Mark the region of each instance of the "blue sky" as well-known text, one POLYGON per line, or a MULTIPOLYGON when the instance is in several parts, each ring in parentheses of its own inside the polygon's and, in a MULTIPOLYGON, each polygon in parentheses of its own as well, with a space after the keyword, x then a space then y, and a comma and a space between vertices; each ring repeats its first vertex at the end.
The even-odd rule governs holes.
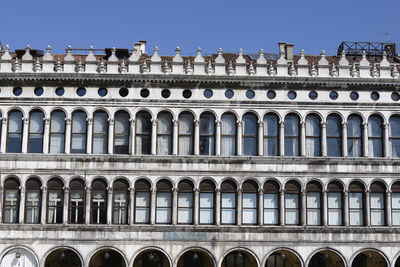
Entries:
POLYGON ((194 55, 197 47, 201 47, 205 53, 215 53, 220 46, 224 51, 237 52, 238 48, 243 48, 245 53, 253 53, 262 48, 267 52, 278 53, 278 41, 293 42, 297 54, 302 48, 309 54, 319 54, 323 48, 329 54, 336 54, 337 48, 341 41, 386 41, 390 38, 393 42, 400 43, 400 22, 399 18, 400 0, 318 0, 291 0, 279 1, 263 0, 231 1, 209 0, 200 1, 186 0, 116 0, 112 1, 98 0, 71 0, 67 1, 51 0, 5 0, 0 3, 0 40, 4 44, 10 44, 12 50, 30 44, 33 49, 44 49, 49 43, 57 53, 64 53, 69 43, 74 48, 88 48, 91 44, 96 48, 113 47, 132 48, 134 42, 141 40, 148 40, 147 50, 152 50, 157 45, 162 55, 173 54, 175 46, 180 46, 184 55, 194 55))

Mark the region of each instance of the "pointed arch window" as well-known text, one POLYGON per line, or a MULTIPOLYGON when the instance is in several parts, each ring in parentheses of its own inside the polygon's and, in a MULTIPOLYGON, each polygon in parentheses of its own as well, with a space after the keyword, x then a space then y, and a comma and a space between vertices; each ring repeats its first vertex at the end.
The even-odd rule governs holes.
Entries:
POLYGON ((86 153, 87 131, 87 116, 85 112, 81 111, 76 111, 72 114, 71 145, 71 153, 75 153, 82 154, 86 153))
POLYGON ((113 183, 113 223, 116 224, 126 224, 128 223, 129 191, 128 192, 129 185, 125 180, 119 179, 113 183))
POLYGON ((297 182, 291 181, 286 184, 285 189, 285 221, 286 225, 299 225, 300 221, 300 201, 299 203, 300 195, 300 186, 297 182))
POLYGON ((389 120, 389 139, 391 155, 393 157, 400 157, 400 116, 391 116, 389 120))
POLYGON ((243 182, 242 189, 242 223, 245 224, 249 224, 253 225, 257 224, 258 212, 258 185, 255 181, 251 180, 250 180, 243 182))
POLYGON ((130 126, 130 116, 127 112, 123 111, 120 111, 115 114, 114 142, 114 153, 117 154, 129 154, 130 126))
POLYGON ((85 186, 84 182, 80 179, 75 179, 70 182, 69 207, 69 223, 74 224, 81 224, 85 223, 85 198, 85 186))
POLYGON ((22 149, 22 144, 23 122, 23 115, 21 111, 11 111, 8 115, 8 125, 7 146, 7 152, 10 153, 21 153, 22 149))
POLYGON ((392 192, 391 197, 391 202, 392 208, 391 206, 392 214, 392 224, 395 226, 399 226, 400 224, 400 182, 398 181, 394 183, 391 188, 392 192))
POLYGON ((278 138, 279 120, 278 116, 274 114, 268 114, 264 116, 264 121, 263 119, 264 125, 264 155, 267 156, 277 156, 278 154, 279 142, 278 138))
POLYGON ((248 113, 244 115, 243 116, 243 154, 246 156, 256 156, 258 152, 257 135, 258 130, 257 121, 257 116, 253 114, 249 113, 248 113))
POLYGON ((169 181, 165 180, 162 180, 157 183, 157 189, 156 210, 156 223, 163 224, 169 224, 171 223, 172 215, 172 185, 169 181))
POLYGON ((91 199, 91 223, 96 224, 106 224, 107 222, 107 186, 106 182, 101 179, 97 179, 92 182, 91 199))
POLYGON ((108 128, 109 124, 108 122, 109 118, 107 113, 102 111, 99 111, 94 113, 93 120, 93 147, 92 149, 94 154, 107 154, 108 152, 108 128))
POLYGON ((200 117, 200 148, 199 146, 200 155, 215 155, 215 117, 213 114, 209 113, 203 113, 200 117))
POLYGON ((328 225, 332 225, 337 226, 343 225, 343 219, 342 221, 343 215, 343 186, 338 182, 334 181, 334 182, 329 183, 328 188, 328 225))
POLYGON ((214 224, 215 194, 215 186, 213 182, 209 180, 205 180, 201 182, 199 187, 200 191, 199 196, 199 223, 202 224, 214 224))
POLYGON ((359 182, 354 182, 350 184, 349 189, 349 213, 350 225, 353 226, 360 226, 364 225, 364 198, 365 200, 364 191, 364 186, 359 182))
POLYGON ((306 206, 307 204, 307 214, 306 212, 307 218, 307 225, 321 225, 321 194, 322 190, 320 184, 316 182, 309 182, 306 187, 307 191, 306 206))
POLYGON ((236 196, 237 189, 236 185, 233 181, 229 180, 225 181, 221 184, 221 224, 232 224, 230 225, 236 224, 237 198, 237 194, 236 196))
POLYGON ((347 138, 348 156, 351 157, 361 157, 362 155, 362 121, 360 117, 355 115, 352 115, 348 117, 347 122, 348 123, 347 128, 347 138))
POLYGON ((267 181, 264 185, 264 224, 271 225, 277 225, 279 222, 279 185, 274 181, 267 181))
POLYGON ((63 222, 63 204, 64 200, 63 183, 60 179, 54 178, 50 180, 49 180, 47 184, 48 190, 47 213, 47 223, 52 224, 59 224, 63 222))
POLYGON ((231 156, 236 155, 236 136, 237 131, 236 122, 236 117, 232 114, 229 113, 227 114, 222 115, 221 122, 221 155, 226 156, 231 156))
POLYGON ((306 150, 306 155, 310 157, 316 157, 321 156, 321 122, 320 118, 316 115, 308 115, 306 118, 306 150))
POLYGON ((44 123, 44 116, 43 112, 39 111, 32 111, 30 112, 29 121, 29 126, 28 147, 28 152, 31 153, 43 153, 43 145, 44 123))
POLYGON ((342 156, 341 134, 341 118, 337 115, 329 115, 327 118, 327 155, 331 157, 338 157, 342 156))
POLYGON ((143 155, 147 155, 151 154, 151 145, 152 126, 151 117, 150 113, 142 111, 142 112, 137 113, 136 118, 136 154, 143 155))
POLYGON ((65 128, 66 120, 65 113, 61 111, 55 111, 51 113, 50 128, 50 153, 64 153, 65 151, 65 128))
POLYGON ((370 194, 370 218, 371 226, 384 226, 385 224, 385 194, 386 190, 384 184, 380 182, 375 182, 371 184, 370 189, 371 193, 370 194))
POLYGON ((284 123, 285 141, 285 156, 299 156, 300 139, 300 135, 299 126, 300 121, 298 116, 294 114, 290 114, 285 117, 284 123))
POLYGON ((373 115, 369 117, 368 122, 368 145, 369 157, 382 157, 383 155, 383 137, 382 118, 377 115, 373 115))
POLYGON ((35 224, 40 223, 41 205, 41 183, 38 179, 34 178, 31 178, 27 180, 26 184, 25 211, 25 221, 26 223, 35 224))
POLYGON ((194 201, 193 200, 193 192, 194 186, 192 182, 188 180, 184 180, 180 182, 179 181, 178 188, 178 224, 192 224, 193 222, 193 205, 194 201))
POLYGON ((150 184, 147 180, 141 179, 135 182, 135 223, 143 223, 147 224, 150 223, 150 218, 151 196, 151 188, 150 184))
POLYGON ((19 181, 15 178, 8 178, 4 183, 4 191, 3 198, 4 196, 3 207, 3 219, 4 223, 18 223, 19 219, 20 194, 20 185, 19 181))
POLYGON ((192 114, 187 112, 179 114, 179 141, 178 145, 179 151, 179 155, 193 155, 193 150, 194 122, 194 118, 192 114))
POLYGON ((173 131, 172 120, 172 116, 171 114, 166 112, 163 112, 158 115, 157 122, 157 154, 160 155, 171 155, 172 153, 172 141, 173 131))

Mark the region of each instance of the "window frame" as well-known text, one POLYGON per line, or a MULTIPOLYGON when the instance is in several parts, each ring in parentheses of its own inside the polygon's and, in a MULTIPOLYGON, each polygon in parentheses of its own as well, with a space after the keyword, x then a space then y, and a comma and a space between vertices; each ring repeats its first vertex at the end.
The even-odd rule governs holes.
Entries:
MULTIPOLYGON (((18 179, 14 177, 10 177, 5 180, 3 186, 4 186, 3 193, 3 204, 2 202, 3 208, 3 218, 2 216, 3 223, 8 224, 15 224, 19 223, 19 214, 20 208, 21 194, 20 183, 18 179), (11 205, 7 205, 6 196, 7 198, 7 190, 16 191, 17 195, 17 199, 15 201, 16 204, 11 205), (5 221, 6 216, 6 211, 7 207, 11 207, 9 208, 15 211, 15 216, 15 221, 9 220, 11 221, 5 221), (12 183, 14 182, 16 186, 15 187, 12 183), (11 185, 7 185, 6 183, 10 183, 11 185)), ((10 214, 14 212, 10 212, 10 214)))
POLYGON ((79 179, 73 179, 70 183, 69 195, 68 204, 68 223, 71 224, 84 224, 86 215, 85 216, 86 210, 86 196, 85 183, 79 179), (82 191, 82 205, 76 205, 72 203, 72 195, 74 191, 82 191), (79 182, 82 187, 81 189, 71 185, 73 181, 79 182), (82 210, 82 223, 79 223, 79 208, 83 209, 82 210), (76 222, 72 222, 72 215, 73 211, 76 215, 76 222))
MULTIPOLYGON (((26 181, 25 186, 25 202, 24 219, 24 223, 29 224, 41 224, 42 195, 41 185, 40 181, 35 178, 31 178, 26 181), (28 222, 27 214, 30 207, 33 211, 36 207, 37 209, 38 217, 38 221, 36 222, 28 222), (28 205, 28 193, 31 192, 37 192, 39 197, 37 201, 37 205, 28 205), (29 187, 32 185, 28 185, 28 182, 36 183, 37 187, 36 189, 35 186, 29 187)), ((34 217, 33 214, 32 217, 34 217)))
POLYGON ((157 116, 157 129, 156 133, 157 133, 156 143, 157 155, 172 155, 173 153, 173 126, 174 128, 173 121, 173 117, 171 113, 167 112, 160 112, 157 116), (166 131, 166 133, 161 133, 159 132, 160 128, 160 124, 159 126, 160 120, 160 116, 168 116, 170 120, 167 120, 169 124, 170 128, 170 132, 166 131), (169 151, 167 154, 163 154, 159 152, 160 141, 158 140, 163 137, 167 137, 170 143, 168 150, 169 151))
POLYGON ((284 119, 284 154, 285 156, 296 157, 300 156, 301 150, 300 152, 301 144, 301 127, 300 122, 301 124, 300 118, 297 114, 289 113, 291 114, 287 114, 284 119), (292 118, 296 118, 297 122, 297 135, 288 135, 286 132, 287 120, 292 117, 292 118), (292 154, 294 155, 288 155, 286 148, 287 143, 288 144, 287 140, 295 140, 297 144, 296 149, 297 151, 297 153, 293 153, 296 152, 296 151, 291 151, 293 152, 292 154))
POLYGON ((130 208, 129 205, 130 201, 129 192, 129 185, 126 181, 119 179, 115 181, 114 181, 113 185, 112 196, 112 224, 117 225, 127 225, 129 222, 129 212, 128 212, 130 208), (122 193, 120 192, 125 193, 125 205, 116 205, 116 198, 116 193, 122 193), (118 209, 118 223, 115 222, 115 216, 114 212, 118 209), (120 182, 124 184, 124 186, 118 187, 116 185, 117 182, 120 182), (123 222, 123 213, 125 213, 125 222, 123 222))
POLYGON ((109 153, 108 149, 109 125, 110 118, 108 113, 107 112, 102 110, 97 110, 99 111, 94 112, 92 122, 91 121, 92 125, 92 149, 91 153, 94 154, 100 154, 104 155, 109 153), (96 132, 95 130, 96 126, 95 128, 96 119, 98 118, 100 121, 101 123, 102 118, 100 117, 95 117, 99 115, 99 114, 103 114, 106 115, 106 119, 105 124, 106 122, 105 129, 106 129, 104 133, 102 132, 96 132), (95 145, 95 138, 97 137, 102 139, 105 143, 105 151, 102 153, 94 153, 95 145))
MULTIPOLYGON (((384 133, 384 121, 382 117, 376 114, 372 114, 368 119, 368 157, 375 158, 379 158, 384 157, 384 139, 383 141, 384 133), (380 130, 380 136, 373 136, 372 133, 375 130, 372 130, 373 125, 371 122, 372 119, 376 119, 375 118, 379 120, 380 124, 379 124, 381 129, 380 130), (380 150, 381 154, 380 155, 370 154, 375 152, 370 149, 370 141, 379 141, 380 143, 380 150), (371 132, 370 130, 369 126, 370 128, 371 126, 371 132)), ((374 142, 371 143, 374 144, 374 142)))
POLYGON ((149 224, 151 223, 151 219, 152 195, 151 187, 150 183, 146 180, 142 179, 139 179, 139 180, 135 182, 135 193, 134 216, 134 223, 137 224, 149 224), (148 195, 148 206, 138 206, 137 203, 137 193, 140 193, 138 192, 147 193, 148 195), (137 219, 137 208, 147 209, 146 210, 147 213, 148 211, 148 220, 145 222, 138 222, 137 219), (140 182, 143 181, 148 187, 148 189, 140 188, 138 188, 138 182, 140 182))
POLYGON ((178 155, 182 156, 193 155, 194 155, 194 139, 195 125, 194 116, 192 113, 188 112, 183 112, 179 114, 178 121, 178 155), (192 132, 190 133, 181 133, 180 127, 181 121, 181 116, 184 116, 187 115, 191 116, 192 122, 191 121, 191 126, 192 132), (190 138, 190 149, 192 153, 184 154, 180 153, 180 148, 181 138, 185 138, 184 137, 190 138))
MULTIPOLYGON (((108 192, 107 183, 104 181, 99 179, 95 179, 97 180, 92 181, 91 191, 90 208, 90 222, 91 224, 102 225, 107 224, 108 215, 107 208, 109 203, 108 202, 108 192), (94 193, 97 192, 101 192, 99 191, 104 192, 104 206, 99 205, 95 206, 94 203, 94 193), (99 187, 97 188, 94 187, 94 182, 96 182, 101 183, 104 188, 99 187), (97 222, 93 221, 94 212, 97 211, 97 222), (101 215, 102 209, 104 213, 104 217, 101 216, 101 215)), ((98 204, 101 203, 99 200, 98 204)))
POLYGON ((29 114, 28 134, 27 141, 27 153, 36 154, 43 154, 44 134, 45 123, 44 122, 45 118, 44 113, 40 110, 31 110, 29 114), (41 124, 41 131, 36 132, 32 132, 31 126, 32 126, 33 113, 34 114, 41 114, 42 116, 42 118, 40 122, 41 124), (32 140, 35 136, 39 137, 41 141, 41 148, 40 150, 36 152, 32 152, 31 149, 32 140))
MULTIPOLYGON (((152 117, 150 113, 146 111, 140 111, 136 113, 135 134, 135 154, 138 155, 151 155, 152 146, 156 144, 152 144, 152 123, 153 125, 152 117), (148 132, 140 131, 139 133, 139 122, 138 124, 139 118, 141 118, 141 120, 146 120, 149 125, 149 130, 148 132), (148 146, 149 147, 144 146, 143 142, 146 138, 147 137, 149 141, 148 146), (139 152, 138 144, 138 140, 141 140, 141 144, 140 153, 139 152), (143 150, 148 150, 147 153, 143 153, 143 150)), ((143 127, 143 122, 142 124, 142 129, 143 127)))
POLYGON ((336 181, 332 181, 334 182, 329 183, 327 189, 327 200, 328 198, 327 205, 327 225, 330 226, 343 226, 344 224, 344 219, 343 221, 344 215, 344 207, 343 205, 345 200, 344 197, 343 190, 343 186, 337 182, 336 181), (340 208, 331 208, 329 205, 329 194, 332 193, 339 193, 341 202, 340 208), (334 224, 330 224, 330 216, 329 218, 330 211, 339 211, 340 217, 340 224, 336 225, 334 224))
POLYGON ((9 112, 8 111, 7 122, 7 131, 6 148, 6 152, 9 153, 22 153, 23 138, 24 126, 25 126, 24 119, 25 121, 24 114, 19 110, 13 110, 9 112), (21 116, 20 124, 21 130, 16 132, 10 132, 10 118, 13 113, 19 113, 21 116), (9 148, 10 148, 9 144, 11 143, 9 141, 10 135, 18 135, 20 139, 20 143, 18 149, 15 149, 19 151, 13 152, 15 151, 10 152, 9 148))
POLYGON ((312 141, 313 145, 315 140, 319 141, 318 142, 319 149, 316 155, 315 154, 311 155, 308 155, 308 151, 309 151, 306 146, 306 156, 309 157, 320 157, 322 154, 322 148, 321 143, 322 145, 321 134, 321 119, 318 115, 314 114, 310 114, 306 116, 305 123, 305 143, 307 146, 307 140, 312 140, 313 142, 312 141), (318 121, 317 122, 319 135, 309 135, 307 134, 308 124, 309 126, 308 122, 312 123, 311 124, 315 122, 314 120, 318 121), (309 121, 311 120, 312 122, 309 121))
POLYGON ((199 155, 206 156, 211 156, 216 155, 216 125, 215 121, 216 121, 215 115, 209 112, 204 112, 200 115, 199 120, 199 155), (211 124, 213 125, 213 132, 207 133, 202 132, 201 126, 202 124, 202 120, 206 120, 208 125, 209 120, 211 120, 211 124), (213 150, 208 152, 210 153, 202 153, 202 149, 201 149, 203 142, 202 144, 202 139, 206 139, 205 144, 209 143, 209 145, 212 141, 213 145, 211 148, 213 150))
POLYGON ((362 156, 364 151, 363 150, 363 142, 362 123, 362 119, 360 116, 351 114, 347 119, 347 141, 346 139, 347 145, 347 152, 349 157, 357 157, 355 156, 350 155, 350 149, 349 142, 352 141, 356 141, 356 143, 359 143, 360 155, 361 158, 362 156), (349 133, 349 121, 354 118, 359 120, 359 125, 360 134, 359 136, 351 135, 349 133))
POLYGON ((64 154, 65 152, 66 133, 66 116, 64 112, 60 110, 56 110, 52 112, 50 117, 49 134, 49 141, 48 139, 49 145, 49 153, 59 153, 57 152, 51 152, 52 137, 57 136, 62 136, 63 141, 64 140, 62 152, 58 152, 61 154, 64 154), (63 114, 64 118, 64 131, 62 132, 56 132, 52 131, 52 127, 54 115, 56 113, 58 113, 63 114))
POLYGON ((199 192, 198 207, 199 207, 198 214, 199 222, 197 222, 201 225, 215 225, 216 219, 215 221, 216 211, 216 203, 215 184, 210 180, 204 180, 200 182, 199 188, 199 192), (201 210, 210 210, 210 208, 208 207, 202 207, 201 204, 201 194, 212 194, 213 205, 212 206, 212 222, 210 223, 202 223, 201 220, 201 210), (202 186, 202 184, 206 184, 210 185, 211 188, 207 188, 207 186, 202 186))
POLYGON ((183 180, 178 184, 177 199, 178 197, 177 202, 177 224, 186 225, 193 225, 194 223, 194 206, 195 202, 194 195, 194 184, 189 181, 183 180), (179 198, 181 193, 190 194, 191 194, 191 200, 192 198, 191 205, 192 206, 186 207, 181 207, 179 203, 179 198), (192 215, 190 219, 189 217, 189 222, 179 222, 179 211, 181 210, 188 210, 192 215), (191 189, 182 187, 182 182, 187 182, 191 184, 191 189))
POLYGON ((237 192, 237 188, 236 184, 233 181, 227 180, 221 183, 221 188, 220 207, 220 224, 223 225, 237 225, 238 219, 242 219, 241 218, 237 218, 238 198, 237 192), (234 206, 233 208, 225 207, 223 205, 223 194, 234 194, 235 197, 234 206), (224 223, 222 214, 224 210, 228 210, 232 211, 233 209, 234 218, 234 222, 232 223, 224 223), (228 183, 233 188, 227 189, 223 189, 223 185, 224 183, 228 183))
MULTIPOLYGON (((131 126, 130 124, 131 118, 129 113, 123 110, 121 111, 117 111, 114 116, 114 133, 113 139, 114 137, 113 144, 113 153, 116 154, 121 154, 123 155, 130 154, 130 148, 131 126), (128 132, 126 133, 117 133, 117 128, 115 125, 118 120, 122 114, 124 114, 128 116, 128 126, 127 124, 128 132), (127 141, 127 153, 122 153, 116 152, 116 141, 119 137, 122 140, 127 141)), ((122 120, 122 116, 121 119, 121 124, 123 123, 122 120)))
POLYGON ((327 156, 330 157, 343 157, 342 140, 342 119, 339 115, 335 114, 331 114, 327 116, 326 123, 326 142, 327 146, 326 148, 327 156), (338 131, 338 135, 331 135, 329 131, 329 119, 331 119, 332 118, 336 118, 337 120, 337 124, 338 128, 337 133, 338 131), (337 145, 339 153, 338 154, 340 155, 330 155, 329 150, 329 140, 338 140, 338 145, 337 145))
POLYGON ((263 154, 265 156, 278 156, 280 147, 279 146, 279 118, 276 114, 272 113, 268 113, 264 115, 263 120, 263 145, 264 149, 263 154), (276 120, 276 124, 274 125, 276 129, 276 135, 271 135, 265 134, 266 128, 268 124, 267 122, 266 124, 266 118, 268 117, 272 117, 276 120), (270 155, 266 150, 267 146, 265 146, 266 140, 274 140, 274 142, 276 145, 276 152, 274 155, 270 155))
POLYGON ((86 154, 88 153, 87 149, 88 133, 88 118, 87 113, 81 110, 77 110, 73 112, 71 118, 71 137, 70 148, 71 154, 86 154), (84 119, 85 123, 84 122, 85 131, 83 132, 74 132, 74 116, 78 116, 80 114, 84 115, 84 119), (74 136, 79 136, 83 137, 83 138, 85 145, 81 151, 83 152, 73 152, 73 144, 74 136))
POLYGON ((173 213, 173 191, 172 184, 168 181, 162 180, 157 183, 156 195, 155 206, 155 224, 166 225, 171 225, 172 223, 173 217, 172 219, 173 213), (170 194, 169 195, 170 202, 169 206, 159 206, 158 203, 158 198, 160 193, 170 194), (170 211, 170 215, 168 219, 167 217, 167 222, 159 222, 158 219, 157 213, 158 209, 166 209, 168 213, 168 211, 170 211), (160 183, 165 183, 169 188, 170 189, 163 188, 159 188, 160 185, 164 185, 160 183))

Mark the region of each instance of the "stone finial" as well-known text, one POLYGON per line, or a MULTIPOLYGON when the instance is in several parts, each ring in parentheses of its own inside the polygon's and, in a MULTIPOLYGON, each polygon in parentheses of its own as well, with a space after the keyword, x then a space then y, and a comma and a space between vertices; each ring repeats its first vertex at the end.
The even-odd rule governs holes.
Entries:
POLYGON ((20 65, 19 61, 17 57, 15 57, 14 68, 14 72, 20 72, 21 70, 21 63, 20 65))
POLYGON ((252 61, 251 60, 248 71, 250 76, 254 76, 255 74, 255 69, 252 61))
POLYGON ((185 70, 186 74, 193 74, 193 68, 191 67, 191 63, 189 59, 186 61, 186 66, 185 70))
POLYGON ((231 61, 230 61, 228 66, 227 69, 227 74, 230 75, 234 75, 235 71, 231 61))
POLYGON ((33 69, 34 72, 40 72, 41 70, 41 66, 39 58, 37 56, 33 69))
POLYGON ((69 45, 66 50, 67 53, 65 57, 64 58, 64 62, 75 62, 75 59, 72 54, 72 49, 71 45, 69 45))
POLYGON ((154 51, 153 49, 154 53, 150 60, 152 61, 150 62, 161 62, 162 60, 160 56, 159 55, 159 50, 157 46, 155 46, 154 51))
POLYGON ((215 63, 218 64, 225 64, 225 59, 223 57, 223 52, 222 48, 220 48, 216 51, 218 52, 218 56, 215 59, 215 63))
POLYGON ((354 77, 358 77, 358 70, 357 70, 355 62, 354 61, 351 69, 351 76, 354 77))
POLYGON ((271 76, 275 76, 276 74, 276 69, 274 67, 272 62, 270 62, 268 70, 268 74, 271 76))
POLYGON ((379 73, 377 68, 377 64, 373 64, 373 67, 371 71, 371 76, 374 78, 379 78, 379 73))
POLYGON ((132 53, 130 57, 129 56, 129 61, 130 63, 137 62, 140 60, 140 57, 137 52, 137 49, 134 47, 132 51, 132 53))
POLYGON ((63 69, 62 68, 60 58, 59 56, 57 59, 56 65, 55 63, 55 72, 60 73, 58 72, 62 72, 63 69))
POLYGON ((312 66, 310 72, 310 76, 312 77, 316 77, 318 75, 318 71, 317 70, 314 62, 313 61, 312 66))
POLYGON ((263 64, 262 65, 268 64, 267 63, 267 61, 264 56, 264 50, 262 49, 260 49, 259 54, 259 56, 256 62, 259 65, 263 64))
POLYGON ((163 69, 165 74, 169 74, 171 73, 171 69, 167 60, 165 60, 163 69))
POLYGON ((297 75, 297 72, 293 62, 290 64, 289 71, 289 75, 293 77, 297 75))
POLYGON ((178 47, 176 47, 175 51, 176 55, 173 57, 172 62, 176 62, 183 63, 183 59, 181 55, 181 49, 178 47))
POLYGON ((149 72, 149 68, 148 64, 146 60, 145 59, 142 65, 142 72, 144 73, 148 73, 149 72))
POLYGON ((388 60, 387 59, 387 54, 385 50, 382 55, 382 61, 380 63, 380 67, 390 67, 390 64, 388 60))
POLYGON ((343 66, 347 66, 349 65, 349 61, 347 60, 345 50, 343 49, 341 53, 341 57, 339 61, 339 65, 343 66))
POLYGON ((104 58, 102 58, 99 65, 98 70, 99 68, 99 73, 104 73, 106 72, 105 61, 104 63, 104 58))
POLYGON ((359 66, 362 67, 368 67, 370 66, 370 62, 368 61, 366 56, 367 56, 366 52, 364 49, 362 53, 362 58, 360 62, 359 61, 359 66))
POLYGON ((10 48, 8 44, 5 46, 5 51, 1 58, 3 60, 10 60, 8 61, 12 60, 12 58, 10 54, 10 48))
POLYGON ((392 77, 395 78, 399 78, 400 74, 397 66, 399 65, 395 64, 393 66, 392 77))
POLYGON ((326 54, 324 50, 322 50, 320 56, 321 54, 321 57, 318 63, 318 65, 329 65, 329 63, 326 58, 326 54))
POLYGON ((117 56, 116 55, 116 49, 117 48, 113 47, 111 49, 111 55, 108 59, 107 61, 110 62, 115 62, 119 63, 119 60, 117 56))
POLYGON ((280 56, 278 60, 277 59, 277 64, 279 65, 283 65, 287 64, 287 61, 284 54, 280 54, 280 56))
POLYGON ((332 67, 331 74, 332 77, 338 77, 338 71, 336 67, 335 63, 332 63, 332 67))
POLYGON ((195 58, 194 57, 194 62, 198 62, 203 63, 204 61, 204 59, 202 55, 202 51, 200 47, 197 49, 197 54, 195 58))
POLYGON ((207 69, 207 74, 213 74, 214 72, 214 70, 212 65, 211 58, 208 62, 207 69))
POLYGON ((82 60, 83 59, 79 58, 77 64, 77 72, 80 73, 84 72, 84 67, 82 61, 82 60))
POLYGON ((96 62, 97 62, 96 58, 93 52, 93 48, 94 49, 92 45, 89 48, 89 53, 86 57, 85 59, 86 63, 91 62, 91 63, 96 62))
POLYGON ((126 64, 124 59, 122 59, 120 63, 120 73, 126 73, 127 71, 127 69, 126 64))
POLYGON ((236 64, 246 64, 246 61, 244 57, 243 56, 243 51, 241 47, 238 52, 238 57, 236 59, 236 64))
POLYGON ((46 53, 43 58, 43 61, 53 61, 54 59, 54 58, 51 54, 51 48, 49 44, 46 48, 46 53))
POLYGON ((301 48, 300 55, 300 59, 299 59, 297 64, 300 65, 308 65, 308 62, 306 58, 305 57, 305 51, 302 49, 301 48))
POLYGON ((30 53, 30 49, 31 51, 30 45, 26 45, 25 52, 26 53, 22 56, 22 60, 25 61, 32 61, 33 59, 32 55, 30 53))

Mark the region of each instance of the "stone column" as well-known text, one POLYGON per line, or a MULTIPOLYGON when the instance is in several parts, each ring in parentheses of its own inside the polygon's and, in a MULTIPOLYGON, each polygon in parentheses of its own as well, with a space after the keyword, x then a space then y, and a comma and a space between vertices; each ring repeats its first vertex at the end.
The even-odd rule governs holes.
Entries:
POLYGON ((114 152, 114 118, 109 118, 108 123, 109 123, 108 132, 108 154, 113 154, 114 152))
POLYGON ((301 121, 300 124, 301 128, 300 135, 300 155, 302 156, 306 156, 306 125, 305 121, 301 121))
POLYGON ((371 191, 367 190, 365 192, 365 216, 364 214, 365 222, 365 226, 371 226, 370 219, 370 192, 371 191))
POLYGON ((243 154, 243 148, 242 141, 243 143, 242 136, 242 132, 243 122, 241 121, 237 121, 237 154, 238 156, 242 156, 243 154))
POLYGON ((363 139, 362 137, 363 143, 363 156, 365 157, 369 157, 368 144, 368 124, 369 123, 366 122, 362 123, 363 127, 363 139))
POLYGON ((172 191, 172 224, 175 225, 177 224, 178 220, 178 190, 177 188, 173 188, 172 191))
POLYGON ((44 127, 43 140, 43 152, 44 154, 48 154, 49 152, 49 148, 50 126, 50 120, 49 118, 45 118, 43 119, 44 123, 44 127))
POLYGON ((280 192, 279 210, 279 218, 280 216, 279 223, 282 226, 286 225, 285 224, 285 190, 283 189, 281 189, 280 192))
POLYGON ((25 203, 25 187, 21 186, 20 189, 20 195, 19 212, 19 223, 22 224, 24 223, 25 203))
POLYGON ((29 126, 29 118, 23 118, 22 120, 23 124, 23 128, 22 143, 22 153, 27 153, 28 151, 28 144, 29 126))
POLYGON ((258 121, 258 154, 259 156, 263 156, 264 152, 263 149, 264 149, 263 145, 264 141, 263 143, 264 134, 263 132, 264 128, 264 124, 263 121, 258 121))
MULTIPOLYGON (((3 197, 0 197, 0 223, 3 222, 3 197)), ((3 196, 3 191, 4 193, 3 187, 0 187, 0 196, 3 196)))
POLYGON ((135 196, 135 189, 133 188, 129 188, 129 198, 128 215, 128 224, 133 225, 134 223, 134 214, 135 196))
POLYGON ((279 124, 279 144, 280 156, 284 156, 285 154, 285 126, 284 121, 280 121, 279 124))
POLYGON ((42 197, 41 214, 41 224, 45 224, 47 221, 46 217, 47 215, 47 196, 48 198, 47 188, 46 186, 42 186, 42 197))
POLYGON ((112 215, 113 197, 113 189, 112 187, 108 187, 107 190, 107 201, 106 205, 107 215, 107 224, 112 224, 112 218, 113 220, 112 215))
POLYGON ((7 118, 5 117, 3 117, 1 121, 2 125, 1 132, 1 153, 6 153, 7 134, 7 118))
POLYGON ((307 193, 304 189, 301 193, 301 201, 300 210, 301 216, 300 220, 302 226, 307 225, 306 215, 307 211, 306 197, 307 193))
POLYGON ((66 154, 70 154, 71 152, 71 118, 66 118, 65 121, 66 125, 65 132, 65 152, 66 154))
POLYGON ((218 187, 216 190, 216 192, 215 215, 215 223, 217 226, 221 224, 221 191, 218 187))
POLYGON ((153 226, 156 222, 156 199, 157 193, 156 188, 152 188, 151 191, 151 219, 150 221, 153 226))
POLYGON ((200 213, 199 206, 199 195, 200 193, 198 188, 195 188, 194 191, 194 207, 193 211, 194 215, 194 225, 198 225, 199 223, 199 211, 200 213))
POLYGON ((69 223, 68 216, 69 196, 69 192, 70 188, 68 187, 64 187, 63 206, 63 224, 67 224, 69 223))
POLYGON ((384 123, 383 125, 384 129, 383 140, 383 153, 384 157, 389 157, 391 156, 391 152, 389 138, 389 125, 388 123, 384 123))
POLYGON ((326 157, 327 155, 327 126, 326 122, 322 122, 321 125, 321 153, 323 157, 326 157))
POLYGON ((264 191, 261 187, 258 191, 258 214, 257 212, 258 218, 258 225, 263 225, 264 223, 263 219, 265 218, 263 217, 264 211, 264 200, 263 202, 264 195, 264 191))
POLYGON ((323 218, 322 225, 324 226, 328 226, 329 222, 328 224, 328 192, 325 190, 324 189, 322 193, 323 195, 323 202, 322 213, 323 213, 322 220, 323 218))
POLYGON ((157 121, 158 120, 154 119, 150 122, 152 122, 151 146, 151 153, 152 155, 156 155, 157 153, 157 121))
POLYGON ((178 120, 173 120, 173 145, 172 143, 173 151, 173 155, 178 155, 178 138, 179 124, 178 120))
POLYGON ((392 213, 391 209, 392 205, 391 196, 392 193, 391 190, 387 190, 386 193, 385 214, 386 212, 386 225, 388 226, 392 226, 392 213))
POLYGON ((87 149, 86 153, 89 154, 93 153, 92 152, 92 139, 93 131, 92 118, 87 118, 87 149))
POLYGON ((344 215, 343 213, 344 217, 343 215, 344 221, 343 219, 344 226, 349 226, 349 194, 348 190, 345 190, 344 193, 344 215))
POLYGON ((236 224, 238 225, 242 225, 242 200, 243 196, 242 189, 238 189, 237 192, 237 213, 236 224))
POLYGON ((216 156, 220 156, 221 154, 221 121, 217 120, 215 121, 216 125, 216 131, 215 148, 215 154, 216 156))
POLYGON ((348 123, 347 122, 343 122, 342 125, 342 153, 343 157, 347 157, 348 156, 348 152, 347 135, 347 127, 348 123))
POLYGON ((194 155, 199 155, 200 136, 199 121, 200 120, 195 120, 194 123, 194 155))
POLYGON ((135 134, 136 130, 135 125, 135 121, 134 119, 130 119, 130 140, 129 138, 130 146, 130 151, 131 155, 135 155, 135 134))
POLYGON ((91 189, 90 187, 86 187, 86 191, 85 206, 85 222, 86 224, 90 224, 91 223, 90 216, 91 200, 91 189))

